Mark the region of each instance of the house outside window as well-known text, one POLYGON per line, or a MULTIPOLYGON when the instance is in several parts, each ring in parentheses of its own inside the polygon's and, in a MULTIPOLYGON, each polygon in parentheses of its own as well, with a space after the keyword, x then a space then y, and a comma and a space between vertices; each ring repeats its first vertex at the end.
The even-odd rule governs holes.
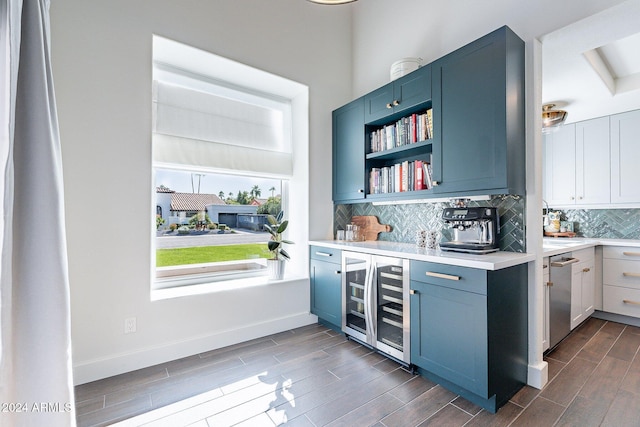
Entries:
MULTIPOLYGON (((161 52, 168 46, 175 51, 176 43, 154 36, 153 158, 157 225, 153 258, 155 274, 154 289, 235 279, 266 274, 267 243, 269 236, 262 227, 268 214, 276 214, 281 209, 288 216, 291 185, 294 174, 292 131, 293 111, 305 111, 298 106, 299 100, 242 86, 235 82, 220 81, 171 64, 161 52)), ((306 186, 292 185, 306 193, 306 186)), ((300 194, 301 200, 308 199, 308 194, 300 194)), ((229 61, 218 57, 217 61, 229 61)), ((306 91, 303 97, 306 105, 306 91)))

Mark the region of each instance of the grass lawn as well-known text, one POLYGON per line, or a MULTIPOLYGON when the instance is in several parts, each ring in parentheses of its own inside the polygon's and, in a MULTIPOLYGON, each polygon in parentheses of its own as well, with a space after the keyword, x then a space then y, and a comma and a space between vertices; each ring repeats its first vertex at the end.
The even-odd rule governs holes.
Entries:
POLYGON ((269 258, 270 253, 268 252, 266 243, 260 244, 243 244, 220 246, 209 246, 167 249, 158 249, 156 252, 156 266, 158 267, 215 262, 247 259, 259 257, 260 258, 269 258))

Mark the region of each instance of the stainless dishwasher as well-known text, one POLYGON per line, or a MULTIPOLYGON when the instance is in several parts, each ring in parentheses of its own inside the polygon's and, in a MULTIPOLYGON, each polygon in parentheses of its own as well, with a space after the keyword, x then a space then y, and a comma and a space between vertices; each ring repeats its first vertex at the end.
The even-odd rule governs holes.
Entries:
POLYGON ((571 264, 579 262, 579 258, 574 258, 567 253, 550 257, 550 280, 548 284, 549 288, 549 348, 552 349, 564 338, 570 333, 571 315, 571 287, 572 273, 571 264))

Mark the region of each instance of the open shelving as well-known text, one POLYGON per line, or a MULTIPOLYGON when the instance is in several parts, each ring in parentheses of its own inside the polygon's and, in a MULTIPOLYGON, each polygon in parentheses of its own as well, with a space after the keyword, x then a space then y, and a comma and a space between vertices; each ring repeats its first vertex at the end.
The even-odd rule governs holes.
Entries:
POLYGON ((416 112, 410 112, 397 119, 393 118, 387 123, 366 126, 366 136, 369 144, 365 158, 365 169, 367 176, 367 197, 386 197, 390 194, 411 193, 411 194, 432 189, 431 164, 433 126, 432 111, 430 105, 426 109, 423 103, 416 112))

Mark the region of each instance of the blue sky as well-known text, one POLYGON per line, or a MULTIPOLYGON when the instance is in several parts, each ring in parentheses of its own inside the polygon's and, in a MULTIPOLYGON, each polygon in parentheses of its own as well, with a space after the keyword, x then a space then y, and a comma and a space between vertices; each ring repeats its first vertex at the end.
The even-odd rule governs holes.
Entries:
POLYGON ((200 186, 200 193, 218 194, 222 190, 227 196, 230 191, 235 197, 239 191, 250 191, 254 185, 258 185, 261 191, 261 198, 266 198, 271 196, 270 187, 276 187, 275 195, 280 194, 280 180, 255 177, 249 177, 211 173, 198 172, 199 178, 196 173, 177 171, 166 169, 156 169, 156 178, 155 187, 163 185, 175 191, 188 193, 193 192, 198 193, 198 181, 200 186))

